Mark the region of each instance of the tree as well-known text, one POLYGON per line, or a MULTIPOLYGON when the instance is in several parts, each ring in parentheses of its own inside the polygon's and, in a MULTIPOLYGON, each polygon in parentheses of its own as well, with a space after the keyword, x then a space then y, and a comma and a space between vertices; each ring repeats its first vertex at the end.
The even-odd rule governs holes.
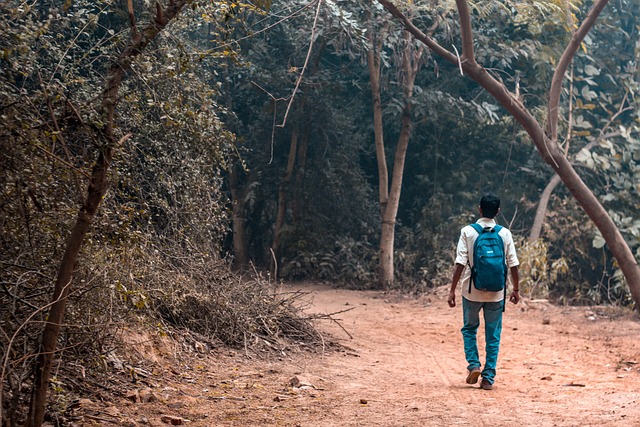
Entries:
POLYGON ((174 0, 164 7, 157 2, 154 20, 138 30, 131 1, 129 4, 129 14, 131 25, 131 41, 116 58, 108 70, 100 102, 104 125, 101 136, 103 141, 99 148, 97 161, 93 167, 86 196, 70 234, 60 266, 51 300, 47 321, 43 331, 41 348, 36 363, 33 390, 27 425, 32 426, 41 426, 44 420, 45 407, 53 360, 65 312, 67 300, 70 291, 74 267, 84 240, 99 207, 107 188, 107 174, 116 150, 130 136, 116 137, 115 113, 120 87, 131 64, 169 23, 178 16, 189 0, 174 0))
MULTIPOLYGON (((400 84, 402 88, 402 96, 399 102, 401 106, 401 121, 399 134, 392 163, 393 167, 390 180, 387 164, 384 133, 383 108, 381 95, 382 59, 384 46, 388 38, 389 26, 385 24, 380 31, 375 31, 373 27, 374 19, 372 13, 368 11, 368 27, 367 36, 369 44, 366 55, 369 74, 372 99, 374 135, 378 174, 378 186, 381 222, 381 231, 379 252, 378 285, 383 289, 387 289, 394 283, 394 247, 396 220, 400 201, 405 161, 412 130, 412 108, 415 80, 420 67, 424 50, 421 46, 416 47, 413 36, 407 31, 403 31, 399 44, 401 53, 398 67, 400 84)), ((433 31, 438 26, 434 24, 433 31)))
MULTIPOLYGON (((559 142, 566 156, 575 164, 581 164, 594 171, 597 177, 619 176, 625 172, 616 158, 621 158, 620 152, 634 134, 633 113, 638 102, 634 94, 638 85, 636 67, 630 64, 637 64, 639 52, 635 49, 639 30, 630 16, 637 16, 638 4, 622 2, 606 8, 591 32, 591 36, 583 42, 583 48, 578 51, 570 66, 564 93, 564 101, 559 108, 565 113, 564 138, 559 142)), ((542 226, 551 194, 561 181, 557 174, 553 174, 541 196, 529 237, 529 241, 536 241, 541 235, 542 226)), ((602 181, 591 179, 589 184, 606 207, 616 198, 608 189, 608 195, 601 195, 602 181)), ((576 28, 572 12, 567 10, 567 24, 573 33, 576 28)), ((624 233, 627 237, 634 233, 624 233)), ((629 159, 621 162, 628 163, 629 159)))
POLYGON ((596 0, 588 13, 566 47, 558 62, 549 90, 546 123, 544 128, 516 95, 508 90, 505 85, 493 77, 486 69, 476 62, 473 44, 474 40, 469 9, 466 0, 455 0, 459 14, 462 45, 462 53, 459 57, 444 48, 433 39, 419 30, 399 8, 388 0, 378 0, 394 17, 402 22, 405 28, 437 54, 460 67, 461 72, 466 74, 483 87, 521 124, 530 137, 545 162, 551 166, 601 233, 618 262, 627 282, 636 305, 640 310, 640 267, 613 220, 592 192, 585 184, 564 155, 558 144, 558 120, 560 95, 566 71, 579 47, 601 12, 609 0, 596 0))

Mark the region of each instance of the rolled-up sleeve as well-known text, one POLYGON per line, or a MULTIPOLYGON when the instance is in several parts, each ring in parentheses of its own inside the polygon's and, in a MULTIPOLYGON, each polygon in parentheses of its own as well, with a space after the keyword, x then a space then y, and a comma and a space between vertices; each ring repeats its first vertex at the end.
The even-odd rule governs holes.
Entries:
POLYGON ((455 262, 456 264, 467 265, 468 261, 468 248, 467 241, 465 233, 465 229, 463 228, 460 233, 460 237, 458 241, 456 253, 456 257, 455 262))
POLYGON ((512 235, 510 231, 504 228, 505 232, 504 240, 505 246, 505 254, 507 266, 511 268, 520 264, 517 255, 512 235))

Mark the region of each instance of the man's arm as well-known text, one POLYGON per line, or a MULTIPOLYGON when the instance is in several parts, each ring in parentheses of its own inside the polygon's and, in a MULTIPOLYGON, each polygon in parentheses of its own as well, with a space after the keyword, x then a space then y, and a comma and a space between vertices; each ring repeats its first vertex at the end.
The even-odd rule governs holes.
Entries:
POLYGON ((455 292, 457 285, 464 270, 465 266, 456 262, 452 280, 451 287, 448 298, 448 303, 451 308, 456 306, 455 296, 455 292))
POLYGON ((516 304, 520 301, 519 288, 519 279, 518 266, 515 266, 510 268, 511 275, 512 279, 513 290, 509 298, 512 303, 516 304))

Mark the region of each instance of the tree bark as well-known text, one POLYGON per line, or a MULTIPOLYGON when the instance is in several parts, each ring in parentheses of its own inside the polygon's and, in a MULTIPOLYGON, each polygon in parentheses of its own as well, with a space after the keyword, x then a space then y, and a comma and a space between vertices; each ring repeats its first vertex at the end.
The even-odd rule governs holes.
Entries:
POLYGON ((556 187, 562 182, 558 174, 554 174, 542 193, 537 207, 535 216, 528 240, 531 244, 540 238, 542 229, 548 206, 549 201, 552 194, 556 187))
POLYGON ((304 182, 306 170, 306 165, 308 148, 309 134, 309 127, 308 123, 305 123, 302 135, 298 144, 297 163, 297 167, 295 180, 294 197, 292 211, 293 222, 297 223, 302 216, 304 189, 304 182))
POLYGON ((371 79, 371 88, 374 106, 374 124, 379 175, 381 219, 381 236, 379 254, 378 284, 383 290, 391 287, 394 281, 394 251, 395 227, 401 192, 404 167, 408 145, 412 129, 411 100, 413 93, 415 79, 423 49, 415 52, 412 45, 413 38, 409 32, 403 31, 403 51, 401 69, 404 104, 402 112, 401 129, 395 151, 390 189, 389 187, 382 126, 382 114, 380 90, 380 63, 381 41, 378 42, 375 52, 370 51, 374 48, 371 33, 369 39, 372 46, 368 54, 368 60, 371 79))
POLYGON ((125 75, 135 57, 139 55, 167 24, 179 14, 188 0, 173 0, 164 11, 157 3, 157 14, 154 21, 150 23, 140 32, 135 31, 135 20, 132 26, 132 40, 109 69, 104 90, 101 99, 101 108, 103 112, 105 145, 99 152, 97 161, 93 168, 86 198, 80 209, 74 226, 68 239, 57 277, 49 311, 43 332, 41 346, 34 369, 34 379, 29 410, 25 425, 31 427, 40 427, 44 420, 46 401, 53 360, 66 309, 66 304, 72 281, 74 268, 85 237, 98 209, 107 187, 107 173, 118 143, 114 135, 115 121, 115 108, 118 98, 118 92, 125 75))
MULTIPOLYGON (((373 26, 369 24, 367 33, 367 37, 370 45, 367 54, 367 62, 370 78, 370 86, 372 97, 373 120, 374 126, 374 135, 378 173, 378 181, 380 210, 382 218, 388 199, 388 171, 386 161, 384 142, 383 122, 381 96, 380 76, 381 66, 381 56, 384 31, 378 35, 378 39, 374 38, 373 26)), ((371 23, 371 15, 368 22, 371 23)))
MULTIPOLYGON (((285 221, 287 206, 287 190, 292 176, 295 163, 298 141, 298 131, 294 128, 291 137, 290 144, 290 148, 286 170, 284 175, 280 182, 278 198, 278 207, 274 229, 274 235, 271 248, 274 254, 276 265, 279 261, 279 249, 280 235, 285 221)), ((277 264, 274 269, 276 272, 277 264)))
MULTIPOLYGON (((544 190, 539 201, 531 231, 529 237, 529 242, 534 242, 540 238, 544 221, 548 207, 548 203, 553 192, 558 185, 562 181, 557 173, 554 174, 544 190)), ((604 131, 621 113, 627 110, 623 104, 619 110, 609 121, 605 128, 601 131, 600 136, 583 147, 581 151, 586 151, 588 152, 602 140, 611 137, 620 136, 621 133, 616 131, 611 133, 605 134, 604 131)), ((567 151, 565 146, 565 156, 567 151)))
POLYGON ((385 214, 389 196, 388 191, 389 181, 384 142, 384 135, 380 79, 382 45, 385 31, 378 33, 373 32, 372 17, 371 13, 368 20, 367 37, 370 45, 367 54, 367 62, 370 78, 370 88, 372 96, 374 135, 378 174, 378 187, 381 223, 381 232, 379 252, 378 283, 379 288, 385 289, 393 283, 393 252, 395 221, 385 222, 385 214), (377 39, 373 34, 378 34, 377 39))
POLYGON ((407 99, 402 115, 402 122, 401 131, 395 153, 391 188, 388 201, 384 209, 382 216, 382 227, 381 232, 379 285, 384 289, 389 289, 394 281, 394 253, 395 227, 401 192, 404 167, 412 126, 410 99, 407 99))
POLYGON ((463 37, 463 53, 460 59, 455 55, 443 48, 437 42, 420 31, 390 0, 378 0, 392 15, 402 22, 406 29, 440 56, 457 65, 468 75, 490 93, 523 127, 530 137, 544 161, 550 165, 585 212, 599 230, 617 261, 626 279, 637 309, 640 309, 640 267, 617 227, 598 200, 581 179, 561 151, 557 143, 557 121, 559 97, 565 72, 573 56, 608 0, 596 0, 587 16, 573 36, 559 62, 551 85, 548 110, 547 133, 516 96, 508 91, 504 85, 496 80, 481 66, 476 63, 472 48, 471 26, 464 23, 471 22, 466 0, 456 0, 461 18, 463 37))
POLYGON ((232 225, 233 247, 234 261, 233 259, 234 268, 242 272, 249 264, 249 259, 246 241, 246 204, 244 196, 239 188, 239 172, 238 170, 240 166, 233 162, 229 171, 229 182, 232 207, 232 225))

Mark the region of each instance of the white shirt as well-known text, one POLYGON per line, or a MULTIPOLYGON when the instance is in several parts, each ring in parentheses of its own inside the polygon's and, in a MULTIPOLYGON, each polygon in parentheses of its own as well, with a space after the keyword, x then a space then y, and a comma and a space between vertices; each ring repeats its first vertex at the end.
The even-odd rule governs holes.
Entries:
MULTIPOLYGON (((461 229, 461 232, 457 247, 455 263, 466 266, 460 282, 462 296, 468 300, 478 302, 498 302, 503 300, 504 296, 504 291, 493 292, 489 291, 480 291, 471 285, 471 292, 469 292, 470 269, 468 264, 473 262, 469 255, 473 250, 474 244, 478 234, 470 224, 461 229)), ((504 244, 504 250, 507 266, 510 268, 519 265, 512 234, 508 228, 504 227, 500 230, 499 235, 502 239, 504 244)), ((495 219, 484 218, 479 218, 476 223, 483 227, 492 227, 496 225, 495 219)))

